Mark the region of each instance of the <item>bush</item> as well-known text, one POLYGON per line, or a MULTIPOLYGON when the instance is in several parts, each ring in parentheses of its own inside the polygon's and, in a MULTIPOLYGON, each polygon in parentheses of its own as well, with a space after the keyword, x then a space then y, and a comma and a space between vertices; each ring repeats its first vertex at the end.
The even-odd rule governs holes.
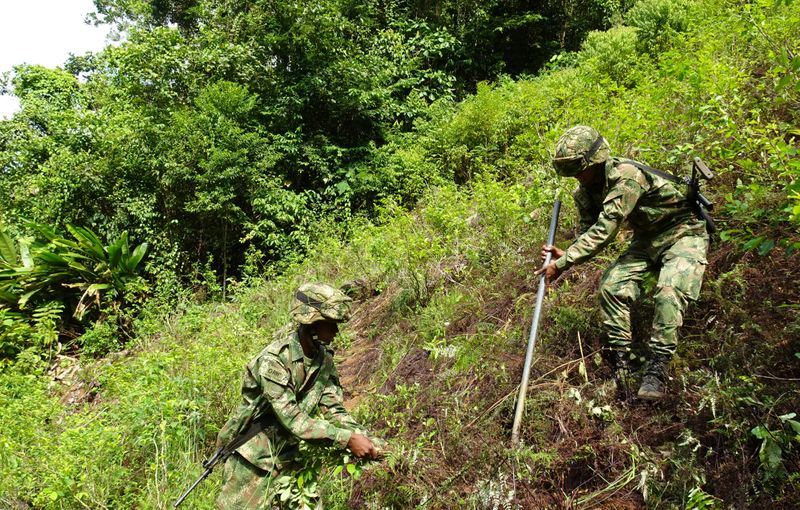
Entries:
POLYGON ((596 31, 590 32, 583 44, 580 56, 584 63, 594 74, 607 77, 615 82, 629 87, 634 85, 636 80, 633 74, 640 59, 637 49, 637 30, 631 27, 619 26, 604 32, 596 31))
POLYGON ((635 4, 625 17, 626 22, 637 29, 637 47, 639 51, 655 56, 664 51, 668 48, 672 39, 678 34, 686 31, 691 20, 689 10, 692 4, 691 0, 641 0, 635 4))

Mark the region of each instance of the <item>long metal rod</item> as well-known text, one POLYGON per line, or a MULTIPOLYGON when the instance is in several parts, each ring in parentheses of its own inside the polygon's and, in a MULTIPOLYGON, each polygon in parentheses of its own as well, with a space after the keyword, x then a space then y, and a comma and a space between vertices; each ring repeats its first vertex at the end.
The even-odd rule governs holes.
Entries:
MULTIPOLYGON (((517 446, 519 442, 519 432, 524 409, 534 349, 538 330, 538 326, 546 287, 545 273, 540 276, 534 314, 532 320, 527 348, 525 361, 523 369, 522 380, 520 384, 512 430, 512 446, 517 446)), ((555 235, 557 226, 561 203, 556 194, 547 241, 547 245, 553 245, 555 241, 555 235)), ((548 252, 544 262, 543 267, 548 265, 551 261, 552 254, 548 252)))

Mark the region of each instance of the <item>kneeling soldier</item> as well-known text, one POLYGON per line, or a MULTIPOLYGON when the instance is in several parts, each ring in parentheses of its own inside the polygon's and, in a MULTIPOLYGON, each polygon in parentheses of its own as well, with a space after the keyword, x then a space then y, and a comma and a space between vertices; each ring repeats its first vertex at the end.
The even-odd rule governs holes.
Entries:
POLYGON ((264 424, 264 429, 236 450, 225 463, 222 490, 217 500, 219 510, 269 509, 276 505, 274 481, 281 472, 297 467, 294 461, 300 440, 325 442, 348 448, 358 457, 377 458, 380 454, 374 439, 368 438, 364 429, 354 421, 343 406, 342 390, 329 345, 338 332, 338 325, 349 318, 350 298, 338 290, 323 284, 303 284, 296 293, 292 314, 293 322, 277 332, 272 342, 246 366, 242 386, 242 402, 218 435, 218 446, 227 444, 259 420, 264 424), (322 418, 314 418, 318 413, 322 418))

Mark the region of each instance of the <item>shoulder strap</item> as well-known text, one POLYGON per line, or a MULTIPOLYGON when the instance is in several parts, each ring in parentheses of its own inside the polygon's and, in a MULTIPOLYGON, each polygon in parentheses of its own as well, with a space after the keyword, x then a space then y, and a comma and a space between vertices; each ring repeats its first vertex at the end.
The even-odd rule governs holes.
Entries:
POLYGON ((303 410, 309 415, 319 403, 323 392, 329 381, 333 366, 333 360, 332 356, 326 355, 323 348, 323 360, 319 369, 314 375, 313 380, 308 383, 306 387, 308 388, 298 403, 303 410))
POLYGON ((669 173, 656 169, 642 163, 633 160, 625 159, 620 159, 619 162, 630 164, 636 167, 641 170, 652 174, 665 179, 671 182, 676 183, 684 183, 684 181, 678 177, 669 173))

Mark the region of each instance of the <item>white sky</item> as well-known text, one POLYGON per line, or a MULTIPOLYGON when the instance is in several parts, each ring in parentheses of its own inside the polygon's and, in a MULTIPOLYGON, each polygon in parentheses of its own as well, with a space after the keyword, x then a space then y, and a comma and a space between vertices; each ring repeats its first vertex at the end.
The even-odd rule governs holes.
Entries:
MULTIPOLYGON (((0 74, 9 71, 15 65, 25 63, 42 65, 53 68, 62 66, 71 53, 80 55, 88 51, 99 51, 106 45, 105 40, 109 30, 107 24, 97 27, 83 23, 87 14, 94 11, 93 0, 0 0, 0 74)), ((14 97, 0 96, 0 117, 7 117, 18 110, 18 103, 14 97)))

